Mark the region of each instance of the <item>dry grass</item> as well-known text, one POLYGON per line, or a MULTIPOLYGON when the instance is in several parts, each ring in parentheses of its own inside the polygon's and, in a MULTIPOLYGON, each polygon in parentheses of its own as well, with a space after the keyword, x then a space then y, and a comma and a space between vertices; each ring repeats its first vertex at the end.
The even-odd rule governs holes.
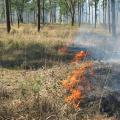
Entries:
POLYGON ((86 110, 77 111, 72 108, 66 104, 65 104, 63 95, 64 91, 59 82, 68 76, 72 66, 68 65, 65 61, 69 56, 63 55, 57 50, 73 39, 73 35, 77 32, 76 27, 64 26, 57 25, 45 26, 39 34, 36 30, 36 26, 32 25, 23 25, 18 29, 16 25, 13 26, 10 34, 5 33, 5 25, 0 25, 0 56, 2 56, 0 59, 1 68, 0 69, 0 120, 114 120, 111 118, 107 118, 104 116, 97 115, 98 111, 96 111, 96 108, 89 108, 86 110))
POLYGON ((58 61, 65 61, 65 60, 67 56, 61 55, 58 51, 59 48, 63 46, 72 39, 73 35, 76 31, 77 26, 72 28, 69 26, 62 26, 56 25, 46 26, 42 29, 40 33, 38 33, 36 29, 37 27, 33 25, 20 25, 22 26, 18 29, 16 25, 12 27, 11 33, 9 34, 8 35, 5 31, 5 27, 6 26, 2 25, 0 27, 0 33, 1 31, 0 38, 0 56, 2 56, 1 60, 0 58, 0 62, 1 62, 3 67, 10 68, 24 68, 28 69, 33 68, 31 69, 38 68, 37 69, 43 66, 48 66, 50 67, 55 64, 58 64, 58 61))
POLYGON ((63 64, 59 66, 54 66, 53 68, 47 69, 40 69, 36 71, 27 71, 23 70, 21 71, 11 70, 1 69, 1 80, 0 78, 1 86, 0 94, 1 96, 1 104, 2 104, 0 112, 0 116, 4 118, 6 115, 6 117, 10 117, 10 120, 13 116, 16 119, 20 118, 22 116, 25 120, 30 119, 42 119, 44 120, 52 115, 55 115, 52 117, 57 117, 59 113, 60 116, 60 110, 64 103, 62 99, 63 96, 62 95, 60 84, 60 80, 65 76, 67 66, 63 65, 63 64), (13 109, 10 111, 12 112, 10 116, 9 113, 10 115, 9 109, 13 109), (64 76, 61 76, 61 74, 64 74, 64 76), (6 113, 6 110, 8 110, 8 113, 6 113), (5 109, 5 110, 3 109, 4 107, 5 109), (62 72, 61 70, 62 68, 62 72))
POLYGON ((71 66, 63 64, 59 64, 59 66, 55 66, 51 68, 47 69, 43 68, 35 71, 31 70, 27 71, 25 70, 15 70, 1 69, 0 86, 0 105, 1 103, 0 110, 0 114, 1 120, 8 119, 13 120, 11 119, 20 120, 34 120, 32 119, 39 120, 113 120, 115 119, 105 117, 105 116, 99 114, 97 110, 98 105, 92 105, 88 107, 83 108, 79 111, 74 110, 74 108, 72 108, 65 103, 63 98, 65 97, 63 95, 64 91, 60 83, 60 81, 67 77, 71 70, 71 66))
POLYGON ((62 99, 62 94, 60 85, 59 81, 64 77, 67 67, 65 67, 64 63, 65 56, 58 52, 58 49, 71 40, 73 35, 76 31, 76 27, 71 29, 70 26, 66 26, 66 30, 64 26, 52 25, 54 26, 47 26, 42 29, 39 34, 36 30, 37 26, 26 25, 22 25, 19 29, 14 25, 10 34, 5 33, 5 26, 0 24, 0 56, 2 56, 0 59, 1 68, 0 69, 0 105, 1 103, 0 110, 0 120, 9 119, 21 119, 25 120, 30 119, 39 119, 43 120, 48 119, 48 120, 53 119, 57 119, 61 114, 61 107, 64 105, 62 99), (51 68, 47 67, 51 64, 51 68))

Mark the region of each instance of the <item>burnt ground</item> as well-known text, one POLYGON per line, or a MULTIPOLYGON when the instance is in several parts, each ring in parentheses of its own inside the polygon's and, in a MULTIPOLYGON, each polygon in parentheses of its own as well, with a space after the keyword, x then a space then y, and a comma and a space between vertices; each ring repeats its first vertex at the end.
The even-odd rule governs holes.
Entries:
POLYGON ((94 89, 92 93, 81 103, 82 108, 85 110, 84 113, 89 113, 95 115, 92 113, 100 112, 101 114, 105 114, 109 117, 113 116, 117 116, 118 119, 120 119, 120 49, 118 44, 120 43, 119 38, 120 37, 116 37, 116 39, 113 39, 110 34, 105 31, 101 28, 98 28, 96 31, 94 28, 90 28, 84 27, 85 28, 80 28, 80 32, 78 32, 77 36, 74 40, 74 42, 69 48, 70 51, 74 53, 74 52, 82 50, 87 51, 89 54, 86 59, 90 59, 94 61, 95 65, 94 67, 95 71, 95 75, 94 79, 92 83, 94 87, 94 89))
POLYGON ((95 76, 93 81, 92 82, 94 88, 93 92, 90 93, 82 103, 81 101, 81 106, 83 110, 82 109, 82 113, 80 113, 80 115, 86 113, 84 114, 88 114, 90 116, 94 117, 94 115, 99 114, 104 115, 108 117, 114 117, 118 118, 114 120, 120 120, 120 69, 120 65, 113 63, 112 65, 107 63, 101 62, 96 62, 95 65, 95 76))

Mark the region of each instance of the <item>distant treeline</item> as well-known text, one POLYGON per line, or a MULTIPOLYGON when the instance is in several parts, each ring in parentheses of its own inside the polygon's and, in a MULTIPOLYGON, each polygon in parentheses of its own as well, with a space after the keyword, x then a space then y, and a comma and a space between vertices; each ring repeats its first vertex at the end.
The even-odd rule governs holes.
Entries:
POLYGON ((116 32, 116 21, 118 20, 120 7, 120 1, 118 0, 2 0, 4 1, 0 1, 0 17, 1 15, 0 21, 3 22, 7 21, 7 23, 8 33, 10 30, 10 28, 12 24, 17 23, 19 28, 21 22, 22 23, 30 23, 37 24, 38 26, 38 31, 40 30, 41 26, 42 23, 43 25, 47 23, 53 24, 54 23, 67 24, 71 23, 72 26, 76 24, 80 25, 79 26, 83 23, 92 24, 96 27, 97 23, 102 24, 109 29, 110 33, 112 30, 112 32, 115 36, 116 32))

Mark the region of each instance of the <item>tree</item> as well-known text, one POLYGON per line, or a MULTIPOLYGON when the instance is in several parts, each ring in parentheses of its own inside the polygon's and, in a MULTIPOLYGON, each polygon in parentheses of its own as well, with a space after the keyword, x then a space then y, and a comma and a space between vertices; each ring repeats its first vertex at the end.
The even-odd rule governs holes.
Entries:
POLYGON ((40 20, 41 13, 40 0, 37 0, 38 10, 38 32, 39 32, 41 27, 40 24, 41 21, 40 20))
POLYGON ((90 18, 91 14, 90 3, 89 1, 88 5, 89 3, 89 25, 91 22, 90 18))
POLYGON ((6 8, 6 17, 7 29, 8 34, 9 33, 11 29, 10 20, 10 10, 9 6, 10 8, 9 4, 10 6, 9 0, 5 0, 6 8))
POLYGON ((78 23, 79 27, 81 23, 81 5, 80 0, 78 0, 78 23))
POLYGON ((6 16, 5 13, 6 15, 5 10, 5 2, 4 1, 0 1, 0 21, 4 22, 6 18, 4 17, 6 16))
POLYGON ((19 28, 19 24, 24 22, 23 14, 25 9, 28 5, 28 3, 32 0, 11 0, 12 4, 11 2, 12 6, 17 13, 18 25, 19 28))
MULTIPOLYGON (((107 11, 108 0, 103 0, 103 23, 106 27, 106 21, 107 23, 106 19, 106 15, 107 11)), ((109 12, 109 11, 108 10, 108 12, 109 12)))
POLYGON ((75 9, 78 1, 76 0, 59 0, 61 7, 63 7, 65 11, 63 12, 66 13, 70 13, 71 19, 71 25, 73 26, 75 22, 75 9))
POLYGON ((55 23, 56 21, 56 9, 58 2, 58 0, 48 0, 47 4, 47 8, 49 13, 49 22, 51 23, 55 23))
POLYGON ((109 32, 111 32, 111 13, 110 10, 111 12, 110 6, 111 8, 110 2, 111 4, 111 0, 108 0, 108 22, 109 32))
POLYGON ((116 17, 115 4, 115 0, 111 0, 111 5, 112 17, 112 34, 115 38, 116 34, 116 17))
POLYGON ((45 0, 43 0, 42 8, 43 12, 43 26, 45 23, 45 0))
MULTIPOLYGON (((37 15, 37 0, 33 0, 28 4, 30 5, 29 10, 29 11, 33 12, 33 23, 36 24, 37 19, 36 21, 37 15)), ((27 9, 28 9, 28 8, 27 7, 27 9)))
POLYGON ((94 0, 95 12, 95 27, 96 29, 97 19, 97 11, 99 0, 94 0))

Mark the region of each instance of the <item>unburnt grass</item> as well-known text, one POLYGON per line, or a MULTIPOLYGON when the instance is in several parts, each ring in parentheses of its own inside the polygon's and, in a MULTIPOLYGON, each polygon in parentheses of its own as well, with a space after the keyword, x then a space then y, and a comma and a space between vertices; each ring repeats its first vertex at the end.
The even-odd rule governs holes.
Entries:
POLYGON ((46 66, 51 67, 56 64, 59 64, 59 62, 64 62, 68 60, 70 58, 69 55, 64 55, 57 51, 67 43, 65 42, 70 42, 73 38, 72 39, 73 35, 76 31, 77 25, 76 27, 64 26, 56 25, 46 26, 42 29, 40 33, 37 32, 36 27, 37 26, 31 25, 20 25, 22 26, 18 29, 16 25, 13 26, 10 34, 7 34, 5 31, 5 27, 4 25, 0 25, 0 32, 1 30, 0 39, 0 57, 1 55, 0 62, 0 66, 7 68, 30 69, 37 69, 43 66, 46 66))
POLYGON ((24 119, 24 120, 31 119, 38 119, 45 120, 45 119, 49 120, 58 119, 61 110, 60 110, 63 105, 62 94, 60 84, 60 80, 63 79, 66 72, 67 67, 64 66, 68 56, 63 54, 58 51, 67 42, 71 41, 73 35, 76 31, 76 27, 64 26, 55 25, 51 26, 46 26, 42 29, 40 33, 37 33, 36 26, 31 26, 22 25, 19 29, 14 25, 10 34, 5 33, 5 26, 0 24, 0 32, 1 30, 0 39, 0 77, 0 118, 1 120, 24 119))

